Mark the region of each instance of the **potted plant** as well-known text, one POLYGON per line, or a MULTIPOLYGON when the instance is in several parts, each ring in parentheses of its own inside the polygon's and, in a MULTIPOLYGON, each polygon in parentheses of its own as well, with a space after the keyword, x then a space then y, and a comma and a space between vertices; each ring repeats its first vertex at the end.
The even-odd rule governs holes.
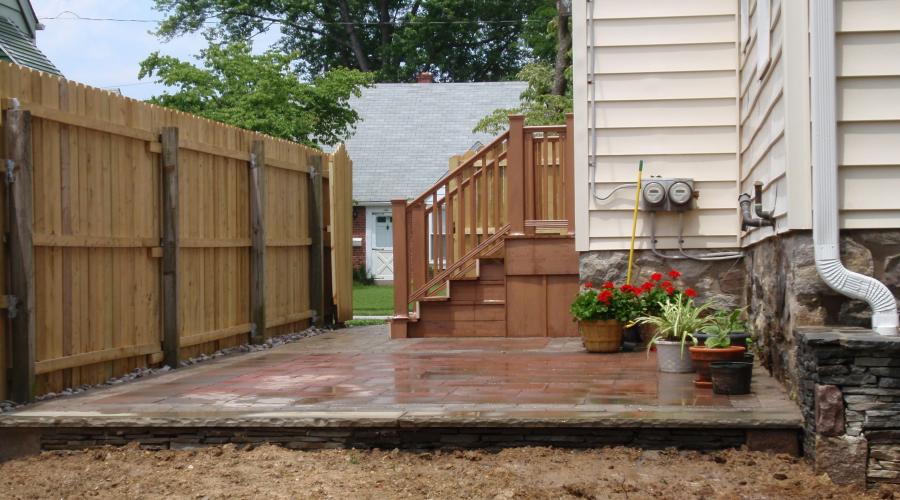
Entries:
POLYGON ((688 288, 683 295, 675 296, 662 303, 659 314, 644 316, 637 319, 639 323, 653 325, 657 329, 648 346, 648 355, 651 347, 656 346, 658 367, 660 372, 673 373, 687 373, 693 371, 693 366, 690 355, 685 355, 685 343, 696 344, 695 334, 701 330, 709 324, 710 318, 705 314, 711 306, 708 304, 697 305, 692 298, 697 294, 692 290, 688 288))
MULTIPOLYGON (((684 296, 686 290, 682 290, 677 283, 682 274, 674 269, 666 273, 654 272, 650 274, 649 279, 639 287, 644 292, 640 294, 641 316, 658 316, 662 310, 662 305, 670 299, 684 296)), ((639 325, 641 340, 645 345, 651 345, 650 341, 656 333, 655 327, 647 322, 639 325)), ((688 289, 691 295, 695 295, 694 290, 688 289)))
POLYGON ((691 358, 697 371, 697 376, 694 386, 702 388, 712 388, 712 382, 710 376, 710 363, 720 361, 741 361, 746 350, 743 346, 731 346, 730 329, 730 315, 713 315, 709 317, 710 322, 701 330, 707 335, 703 346, 690 346, 691 358))
POLYGON ((570 308, 570 312, 574 320, 578 322, 579 331, 582 337, 585 348, 590 352, 618 352, 622 342, 623 325, 634 317, 639 309, 639 303, 636 294, 627 286, 618 288, 608 281, 600 290, 595 289, 591 282, 587 282, 579 291, 570 308))
MULTIPOLYGON (((730 339, 730 344, 733 345, 747 347, 747 341, 750 336, 747 332, 747 328, 746 323, 743 318, 746 308, 730 309, 716 311, 713 315, 713 326, 715 332, 726 331, 730 339)), ((705 331, 697 335, 698 342, 704 344, 710 333, 705 331)))

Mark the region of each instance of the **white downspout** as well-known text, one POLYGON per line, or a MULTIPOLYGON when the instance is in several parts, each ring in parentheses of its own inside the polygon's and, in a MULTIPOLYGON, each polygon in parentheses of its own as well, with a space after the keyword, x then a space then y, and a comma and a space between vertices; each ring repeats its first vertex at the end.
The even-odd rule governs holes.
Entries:
POLYGON ((850 271, 844 267, 840 260, 838 206, 837 142, 836 126, 835 9, 833 0, 810 0, 810 33, 811 95, 813 184, 812 189, 813 211, 813 233, 816 266, 820 276, 832 289, 849 297, 867 301, 873 310, 872 329, 880 335, 890 336, 898 334, 898 313, 896 301, 887 287, 876 279, 850 271))

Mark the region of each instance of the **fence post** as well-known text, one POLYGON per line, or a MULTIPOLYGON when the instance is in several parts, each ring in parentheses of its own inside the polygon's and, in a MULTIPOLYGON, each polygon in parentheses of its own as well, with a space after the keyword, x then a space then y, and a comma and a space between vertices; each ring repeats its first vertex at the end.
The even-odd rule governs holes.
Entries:
POLYGON ((163 340, 164 363, 174 369, 179 367, 180 345, 179 283, 178 276, 180 245, 178 214, 179 187, 178 183, 179 143, 179 129, 175 127, 165 127, 161 129, 163 189, 163 207, 162 222, 163 226, 162 247, 163 340))
POLYGON ((6 155, 6 176, 9 213, 9 292, 16 302, 14 308, 11 303, 7 310, 11 319, 12 355, 13 364, 12 383, 12 399, 21 402, 33 401, 35 388, 35 302, 33 224, 32 157, 31 112, 18 109, 8 109, 3 119, 6 155))
POLYGON ((507 171, 508 193, 508 219, 511 235, 524 235, 525 209, 525 180, 524 147, 524 115, 509 115, 509 137, 507 158, 508 166, 507 171))
POLYGON ((264 209, 265 205, 265 142, 261 140, 253 140, 251 147, 249 173, 251 247, 250 262, 250 314, 251 328, 250 339, 252 344, 262 344, 265 340, 266 322, 265 299, 265 250, 266 250, 264 209))
POLYGON ((565 135, 566 139, 565 150, 565 167, 563 189, 563 194, 565 206, 565 214, 567 221, 568 235, 575 235, 574 178, 574 143, 575 139, 574 120, 574 116, 571 112, 566 115, 566 130, 565 135))
POLYGON ((394 316, 391 322, 391 338, 407 338, 409 284, 408 261, 409 254, 407 249, 408 241, 406 213, 407 204, 405 199, 392 200, 393 243, 394 285, 394 316))
POLYGON ((312 156, 309 175, 309 230, 311 239, 309 277, 310 291, 309 295, 311 308, 314 312, 313 323, 318 326, 324 325, 325 310, 324 263, 323 232, 323 173, 322 156, 312 156))

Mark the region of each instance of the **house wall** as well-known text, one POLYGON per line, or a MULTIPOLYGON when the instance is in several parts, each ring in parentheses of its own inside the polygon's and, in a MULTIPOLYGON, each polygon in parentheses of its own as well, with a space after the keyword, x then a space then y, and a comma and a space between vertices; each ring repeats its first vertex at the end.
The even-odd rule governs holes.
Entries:
MULTIPOLYGON (((685 246, 689 248, 734 247, 738 242, 739 222, 737 208, 738 153, 737 0, 584 0, 573 3, 574 28, 575 119, 578 130, 589 131, 590 79, 596 87, 596 190, 603 195, 619 184, 636 181, 638 160, 645 160, 644 176, 693 177, 700 194, 696 209, 685 216, 685 246), (588 5, 594 9, 594 42, 591 48, 587 31, 588 5), (590 58, 595 58, 595 75, 590 75, 590 58)), ((592 200, 588 190, 590 133, 576 135, 576 230, 578 251, 627 249, 631 232, 634 189, 624 190, 606 202, 592 200)), ((659 216, 658 232, 660 248, 673 248, 677 245, 678 217, 672 213, 659 216)), ((649 248, 650 220, 643 215, 638 222, 638 248, 649 248)))
POLYGON ((353 215, 352 232, 353 238, 362 238, 362 246, 353 246, 353 254, 352 263, 355 270, 366 265, 366 250, 367 246, 366 231, 366 208, 362 206, 354 207, 353 215))
POLYGON ((900 140, 900 0, 838 0, 835 24, 838 32, 836 42, 837 64, 839 174, 843 187, 840 203, 842 228, 900 228, 900 140))

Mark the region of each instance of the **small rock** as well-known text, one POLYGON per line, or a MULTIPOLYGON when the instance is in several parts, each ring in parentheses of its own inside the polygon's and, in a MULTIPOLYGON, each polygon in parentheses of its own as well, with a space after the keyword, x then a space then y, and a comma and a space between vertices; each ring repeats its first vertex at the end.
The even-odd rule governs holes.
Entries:
POLYGON ((773 473, 773 478, 777 480, 785 480, 789 477, 786 474, 782 473, 775 473, 774 475, 773 473))

